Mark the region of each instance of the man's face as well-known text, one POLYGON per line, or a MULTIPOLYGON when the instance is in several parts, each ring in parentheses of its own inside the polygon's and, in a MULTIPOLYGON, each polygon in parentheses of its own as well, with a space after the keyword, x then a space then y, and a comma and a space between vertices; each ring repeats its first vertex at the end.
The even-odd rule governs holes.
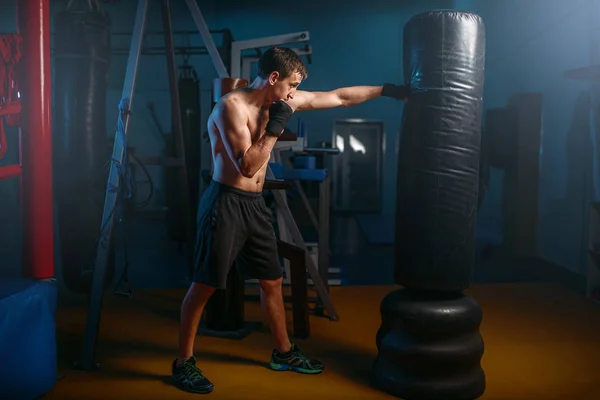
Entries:
POLYGON ((273 102, 281 100, 287 101, 288 100, 293 99, 297 88, 302 81, 302 75, 296 71, 285 78, 281 79, 279 76, 279 73, 275 72, 271 75, 271 79, 273 91, 273 102))

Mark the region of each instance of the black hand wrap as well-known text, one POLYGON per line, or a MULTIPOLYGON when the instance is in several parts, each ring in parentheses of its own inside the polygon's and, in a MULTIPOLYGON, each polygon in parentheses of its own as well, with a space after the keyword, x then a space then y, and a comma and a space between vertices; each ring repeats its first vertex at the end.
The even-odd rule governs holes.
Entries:
POLYGON ((390 97, 399 100, 405 100, 410 96, 411 92, 410 86, 404 85, 400 86, 392 84, 387 83, 383 85, 382 96, 386 97, 390 97))
POLYGON ((281 100, 270 106, 269 111, 269 120, 266 126, 265 130, 267 134, 274 136, 280 136, 294 112, 288 104, 281 100))

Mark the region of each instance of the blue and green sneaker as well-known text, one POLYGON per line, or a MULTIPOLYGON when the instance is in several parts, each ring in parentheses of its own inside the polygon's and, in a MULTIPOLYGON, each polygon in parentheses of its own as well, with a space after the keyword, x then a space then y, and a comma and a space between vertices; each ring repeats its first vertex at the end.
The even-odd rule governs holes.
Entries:
POLYGON ((319 361, 312 359, 305 354, 296 344, 292 344, 291 350, 286 353, 281 353, 276 350, 273 351, 270 362, 270 368, 277 371, 292 371, 307 374, 317 374, 322 372, 325 366, 319 361))

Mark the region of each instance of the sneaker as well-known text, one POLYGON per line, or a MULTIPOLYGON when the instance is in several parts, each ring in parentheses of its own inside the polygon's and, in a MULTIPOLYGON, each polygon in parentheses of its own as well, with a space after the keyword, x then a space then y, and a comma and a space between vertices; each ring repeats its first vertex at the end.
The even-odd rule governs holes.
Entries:
POLYGON ((270 368, 277 371, 292 371, 307 374, 317 374, 323 372, 324 366, 322 363, 307 356, 296 344, 292 344, 292 348, 286 353, 280 353, 276 350, 273 351, 270 362, 270 368))
POLYGON ((213 383, 203 376, 202 372, 196 365, 196 361, 194 357, 191 358, 182 363, 178 366, 176 366, 177 360, 174 361, 172 367, 172 378, 177 386, 188 392, 200 394, 207 394, 213 391, 214 387, 213 383))

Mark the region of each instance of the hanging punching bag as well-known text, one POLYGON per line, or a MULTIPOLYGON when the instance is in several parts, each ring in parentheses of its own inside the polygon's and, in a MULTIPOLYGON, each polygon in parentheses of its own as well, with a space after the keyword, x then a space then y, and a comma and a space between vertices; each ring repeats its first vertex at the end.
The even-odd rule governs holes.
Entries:
MULTIPOLYGON (((57 206, 62 278, 67 288, 76 293, 88 293, 91 283, 91 275, 97 251, 97 243, 101 227, 107 171, 105 167, 109 157, 109 149, 106 126, 106 106, 107 76, 110 54, 110 19, 101 9, 91 8, 77 9, 70 7, 57 14, 55 18, 55 65, 53 129, 53 153, 55 192, 55 200, 57 206)), ((110 251, 106 281, 110 281, 114 272, 114 253, 110 251)))
POLYGON ((193 228, 192 232, 195 237, 196 229, 196 219, 200 193, 200 184, 201 150, 200 139, 202 134, 201 121, 200 82, 195 70, 186 63, 180 68, 180 72, 178 84, 180 99, 180 105, 182 126, 185 150, 185 157, 188 174, 188 182, 190 205, 190 223, 193 228))
MULTIPOLYGON (((183 65, 179 67, 178 87, 185 155, 188 180, 190 212, 192 234, 195 235, 197 209, 199 200, 200 180, 200 147, 201 127, 200 82, 193 66, 189 65, 186 60, 183 65)), ((178 172, 176 168, 168 168, 166 173, 167 177, 166 181, 167 189, 166 193, 168 230, 169 238, 181 244, 185 242, 185 233, 179 183, 177 178, 178 172)), ((175 143, 173 134, 169 134, 167 140, 166 152, 168 156, 175 157, 175 143)))
POLYGON ((374 384, 399 397, 414 400, 467 400, 479 398, 485 390, 485 377, 481 365, 483 341, 479 332, 482 313, 476 301, 460 291, 469 287, 475 253, 475 230, 479 181, 478 177, 484 74, 485 37, 482 19, 474 14, 455 11, 434 11, 415 16, 403 27, 404 74, 414 91, 404 109, 398 166, 397 185, 395 276, 396 283, 405 287, 386 296, 380 306, 382 322, 376 338, 378 353, 373 372, 374 384))

